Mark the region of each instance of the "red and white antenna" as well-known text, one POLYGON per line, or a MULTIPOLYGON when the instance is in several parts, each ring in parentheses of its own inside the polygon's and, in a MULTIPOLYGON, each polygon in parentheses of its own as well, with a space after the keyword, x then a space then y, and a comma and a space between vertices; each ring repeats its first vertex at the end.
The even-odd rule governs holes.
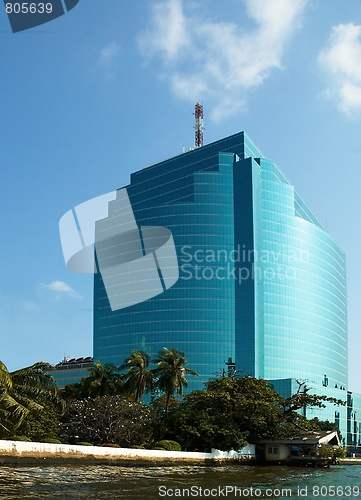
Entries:
POLYGON ((194 113, 195 117, 195 147, 199 147, 203 146, 203 132, 204 128, 203 123, 203 106, 198 103, 195 104, 195 109, 194 113))

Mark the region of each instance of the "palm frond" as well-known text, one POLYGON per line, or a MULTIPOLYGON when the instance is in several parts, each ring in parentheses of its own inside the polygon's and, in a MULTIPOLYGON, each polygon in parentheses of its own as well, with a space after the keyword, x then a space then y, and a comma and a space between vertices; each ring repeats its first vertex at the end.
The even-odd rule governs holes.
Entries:
POLYGON ((6 367, 4 363, 0 361, 0 386, 4 387, 7 391, 12 389, 12 381, 11 376, 6 367))
POLYGON ((14 433, 27 417, 31 413, 37 413, 42 411, 45 407, 38 401, 51 401, 63 412, 65 403, 60 397, 54 378, 49 373, 53 367, 49 363, 43 362, 39 362, 25 368, 11 372, 8 371, 4 363, 0 362, 0 435, 8 433, 14 433))

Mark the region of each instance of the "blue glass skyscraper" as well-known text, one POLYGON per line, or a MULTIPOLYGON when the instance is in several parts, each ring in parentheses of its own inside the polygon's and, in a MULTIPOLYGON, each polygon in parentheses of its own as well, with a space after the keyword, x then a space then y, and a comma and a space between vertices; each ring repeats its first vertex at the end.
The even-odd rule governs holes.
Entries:
MULTIPOLYGON (((128 248, 128 254, 148 255, 145 228, 167 228, 172 234, 178 264, 159 263, 161 254, 153 251, 152 268, 144 268, 143 275, 133 267, 138 287, 147 289, 148 298, 132 302, 128 307, 112 308, 104 272, 96 272, 94 284, 94 359, 119 365, 135 349, 142 349, 153 355, 164 347, 174 347, 185 352, 189 365, 201 376, 192 382, 191 389, 201 388, 203 382, 228 370, 270 380, 277 390, 286 394, 295 389, 295 379, 305 381, 314 391, 346 400, 347 374, 347 332, 345 255, 275 164, 266 158, 247 136, 242 132, 132 173, 130 185, 125 187, 134 216, 132 244, 122 244, 120 240, 104 237, 96 249, 98 270, 107 265, 106 278, 112 287, 112 297, 126 293, 115 287, 118 247, 128 248), (153 291, 152 277, 159 274, 159 282, 153 291), (167 286, 167 276, 172 276, 171 285, 167 286)), ((97 235, 116 225, 110 215, 95 224, 97 235)), ((334 408, 328 408, 323 415, 333 421, 338 418, 334 408)))

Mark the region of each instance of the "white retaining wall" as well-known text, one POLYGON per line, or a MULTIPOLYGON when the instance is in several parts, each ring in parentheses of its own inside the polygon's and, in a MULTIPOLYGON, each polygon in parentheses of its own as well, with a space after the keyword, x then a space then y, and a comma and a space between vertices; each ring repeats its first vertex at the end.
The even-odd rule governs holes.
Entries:
POLYGON ((199 460, 214 459, 229 459, 254 458, 255 454, 255 445, 249 445, 238 452, 233 451, 225 452, 213 449, 211 453, 172 451, 119 448, 57 444, 0 440, 0 455, 6 454, 19 456, 20 455, 42 454, 65 455, 76 455, 80 458, 86 458, 86 456, 109 458, 130 458, 134 457, 145 458, 178 458, 199 460))

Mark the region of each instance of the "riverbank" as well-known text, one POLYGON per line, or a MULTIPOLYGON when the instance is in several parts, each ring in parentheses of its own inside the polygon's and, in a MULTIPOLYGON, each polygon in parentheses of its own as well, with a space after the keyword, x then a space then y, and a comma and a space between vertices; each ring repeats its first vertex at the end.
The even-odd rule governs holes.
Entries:
POLYGON ((239 452, 223 452, 219 450, 214 450, 210 453, 152 450, 87 446, 60 444, 42 443, 0 440, 0 465, 60 465, 76 463, 82 465, 119 465, 124 466, 177 465, 181 464, 192 465, 215 465, 228 461, 240 461, 244 463, 251 463, 254 459, 254 445, 249 445, 239 452))
MULTIPOLYGON (((66 465, 70 464, 85 465, 114 465, 130 467, 155 466, 196 465, 207 465, 214 466, 228 462, 239 462, 243 464, 255 464, 255 445, 249 445, 238 452, 233 451, 225 452, 213 449, 211 453, 153 450, 88 446, 29 442, 11 441, 0 440, 0 465, 66 465)), ((361 465, 361 458, 346 458, 339 461, 341 465, 361 465)))

